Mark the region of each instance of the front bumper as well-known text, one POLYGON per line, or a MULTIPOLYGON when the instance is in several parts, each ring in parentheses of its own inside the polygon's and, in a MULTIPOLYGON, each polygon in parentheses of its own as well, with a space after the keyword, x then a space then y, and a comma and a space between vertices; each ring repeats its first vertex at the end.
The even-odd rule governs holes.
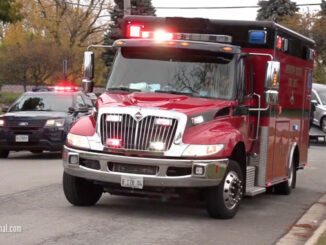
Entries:
POLYGON ((65 142, 67 131, 65 128, 55 128, 33 127, 5 127, 0 129, 0 149, 16 151, 27 150, 34 151, 40 150, 57 151, 61 151, 63 146, 65 142), (16 142, 16 135, 24 135, 28 136, 28 142, 16 142))
POLYGON ((127 176, 142 177, 143 181, 144 187, 204 187, 217 186, 224 177, 228 163, 228 159, 206 160, 171 159, 161 158, 156 158, 134 157, 99 153, 73 149, 64 146, 63 161, 64 171, 69 174, 75 176, 91 180, 115 184, 121 184, 121 176, 127 176), (120 164, 150 166, 155 166, 158 170, 156 174, 150 175, 112 171, 108 166, 109 163, 115 163, 120 164), (168 167, 191 168, 191 174, 179 176, 167 176, 168 167), (99 162, 99 169, 94 169, 80 165, 81 159, 86 160, 95 160, 99 162), (197 166, 201 166, 205 169, 202 175, 196 175, 194 169, 197 166), (78 159, 77 163, 70 163, 71 156, 77 156, 78 159))

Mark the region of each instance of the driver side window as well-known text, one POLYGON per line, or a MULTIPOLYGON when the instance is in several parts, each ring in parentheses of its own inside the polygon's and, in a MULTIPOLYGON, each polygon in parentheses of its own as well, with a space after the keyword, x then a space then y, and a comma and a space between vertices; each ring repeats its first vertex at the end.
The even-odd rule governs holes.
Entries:
POLYGON ((311 97, 312 95, 311 100, 313 100, 317 101, 318 105, 319 103, 319 101, 317 97, 315 92, 313 91, 312 90, 311 97))
POLYGON ((81 96, 79 94, 76 98, 76 105, 77 109, 79 107, 85 107, 85 104, 81 96))

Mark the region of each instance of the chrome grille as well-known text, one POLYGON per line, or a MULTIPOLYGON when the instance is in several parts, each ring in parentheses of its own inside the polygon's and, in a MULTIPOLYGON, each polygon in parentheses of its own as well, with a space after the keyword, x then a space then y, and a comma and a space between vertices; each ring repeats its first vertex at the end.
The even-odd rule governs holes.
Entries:
POLYGON ((101 134, 102 144, 106 146, 107 139, 121 139, 122 145, 120 148, 125 149, 145 151, 150 150, 150 142, 161 142, 165 144, 165 149, 163 150, 167 150, 171 147, 176 131, 178 122, 177 119, 164 117, 151 116, 147 116, 138 121, 128 114, 104 114, 101 118, 101 134), (172 120, 172 124, 169 126, 164 126, 155 124, 155 119, 168 119, 172 120), (106 118, 108 116, 114 116, 119 117, 119 121, 107 121, 106 118))

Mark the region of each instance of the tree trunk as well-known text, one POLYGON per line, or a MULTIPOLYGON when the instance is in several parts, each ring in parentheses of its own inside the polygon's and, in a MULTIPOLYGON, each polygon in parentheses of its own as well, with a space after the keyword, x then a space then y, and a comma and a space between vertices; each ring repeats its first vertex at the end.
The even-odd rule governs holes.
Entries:
POLYGON ((27 90, 27 84, 26 79, 26 75, 24 75, 23 80, 23 84, 24 92, 28 91, 27 90))

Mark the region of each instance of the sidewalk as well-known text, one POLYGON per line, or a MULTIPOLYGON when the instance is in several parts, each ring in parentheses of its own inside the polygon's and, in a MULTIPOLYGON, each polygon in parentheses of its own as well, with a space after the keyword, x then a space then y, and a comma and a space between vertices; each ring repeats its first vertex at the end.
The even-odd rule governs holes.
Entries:
POLYGON ((280 239, 276 244, 279 245, 315 245, 320 237, 326 230, 326 194, 309 208, 305 214, 299 219, 295 225, 293 225, 289 232, 280 239))

